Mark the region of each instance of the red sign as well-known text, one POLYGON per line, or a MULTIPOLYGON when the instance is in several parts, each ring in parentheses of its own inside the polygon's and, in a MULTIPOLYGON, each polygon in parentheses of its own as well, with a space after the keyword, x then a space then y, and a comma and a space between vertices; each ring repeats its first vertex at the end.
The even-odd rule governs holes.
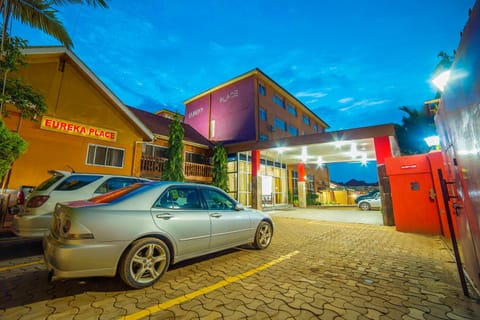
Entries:
POLYGON ((47 130, 69 134, 97 139, 102 140, 115 142, 117 138, 117 132, 112 130, 96 127, 65 120, 55 118, 46 116, 42 116, 41 128, 47 130))

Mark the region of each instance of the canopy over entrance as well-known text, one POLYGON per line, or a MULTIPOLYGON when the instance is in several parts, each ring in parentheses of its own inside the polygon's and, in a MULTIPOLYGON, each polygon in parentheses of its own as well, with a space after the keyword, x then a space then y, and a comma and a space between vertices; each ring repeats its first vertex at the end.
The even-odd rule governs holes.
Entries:
POLYGON ((306 206, 305 176, 304 171, 305 165, 312 164, 321 165, 331 163, 348 162, 367 163, 373 161, 377 161, 377 166, 384 163, 385 158, 400 155, 393 124, 382 125, 330 132, 284 138, 273 141, 249 142, 227 145, 227 153, 247 152, 251 153, 252 197, 252 206, 257 209, 261 207, 262 199, 262 178, 260 174, 260 168, 261 158, 270 159, 286 165, 298 165, 298 196, 300 208, 306 206))
POLYGON ((345 130, 321 133, 287 138, 274 141, 266 141, 254 143, 245 143, 227 146, 228 152, 234 152, 258 150, 263 154, 272 158, 281 159, 282 163, 290 164, 303 163, 307 164, 314 163, 319 164, 341 162, 359 162, 376 161, 382 164, 385 157, 400 155, 393 124, 382 125, 345 130))

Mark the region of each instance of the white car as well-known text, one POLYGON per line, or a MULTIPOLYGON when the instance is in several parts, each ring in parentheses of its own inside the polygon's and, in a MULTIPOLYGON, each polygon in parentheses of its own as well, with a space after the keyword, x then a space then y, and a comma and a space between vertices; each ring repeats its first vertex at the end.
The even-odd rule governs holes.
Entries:
POLYGON ((370 198, 361 200, 358 202, 358 206, 361 210, 365 211, 375 209, 380 209, 382 206, 380 193, 377 193, 374 198, 370 198))
POLYGON ((91 197, 115 190, 138 182, 144 182, 150 180, 135 177, 127 176, 87 173, 81 173, 53 170, 48 172, 53 176, 46 180, 33 190, 25 201, 25 205, 9 210, 14 216, 12 226, 12 230, 17 236, 31 238, 41 238, 46 234, 50 227, 52 214, 55 208, 56 203, 87 199, 91 197))

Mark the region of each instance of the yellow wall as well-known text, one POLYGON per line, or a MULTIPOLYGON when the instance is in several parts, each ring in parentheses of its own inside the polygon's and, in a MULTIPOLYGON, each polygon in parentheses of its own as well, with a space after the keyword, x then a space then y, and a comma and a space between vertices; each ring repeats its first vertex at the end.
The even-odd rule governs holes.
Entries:
MULTIPOLYGON (((63 54, 57 56, 29 57, 29 65, 19 74, 23 78, 45 97, 48 107, 47 115, 52 117, 87 125, 117 131, 117 141, 113 142, 45 130, 40 128, 40 122, 22 121, 19 133, 29 144, 28 150, 13 165, 8 188, 15 188, 21 185, 37 185, 50 175, 46 172, 51 169, 68 170, 72 167, 78 172, 92 172, 128 175, 139 175, 138 165, 134 167, 133 163, 140 163, 138 148, 135 154, 135 145, 144 139, 145 134, 140 131, 133 122, 101 88, 94 83, 76 64, 63 54), (124 163, 123 168, 87 165, 86 160, 87 151, 89 143, 104 146, 124 149, 124 163), (59 71, 59 62, 61 57, 66 59, 64 72, 59 71)), ((12 112, 9 117, 4 119, 7 127, 16 132, 19 121, 18 114, 12 112)))

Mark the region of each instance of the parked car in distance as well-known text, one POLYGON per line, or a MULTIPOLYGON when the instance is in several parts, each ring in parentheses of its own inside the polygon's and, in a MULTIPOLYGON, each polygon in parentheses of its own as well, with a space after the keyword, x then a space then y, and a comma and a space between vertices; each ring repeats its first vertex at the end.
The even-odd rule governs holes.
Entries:
POLYGON ((0 193, 0 198, 2 201, 2 206, 6 206, 10 209, 16 205, 20 205, 24 204, 25 199, 30 193, 34 188, 33 186, 22 185, 15 189, 3 189, 0 193), (3 201, 7 202, 8 200, 8 205, 7 203, 3 203, 3 201))
POLYGON ((358 202, 358 206, 361 210, 365 211, 375 209, 380 209, 382 205, 381 201, 381 197, 379 192, 378 191, 374 198, 368 198, 361 200, 358 202))
POLYGON ((359 196, 355 199, 355 203, 358 204, 361 200, 366 199, 375 198, 378 192, 380 191, 377 189, 375 189, 371 191, 364 195, 359 196))
POLYGON ((246 244, 251 244, 257 249, 265 249, 271 243, 274 225, 268 214, 252 209, 246 209, 222 190, 212 186, 201 184, 161 181, 136 184, 89 200, 57 204, 54 215, 50 232, 43 240, 44 255, 50 279, 89 277, 113 277, 118 274, 127 285, 134 288, 141 288, 149 286, 158 281, 171 264, 188 259, 246 244))
POLYGON ((12 224, 12 230, 17 236, 31 238, 42 238, 47 232, 51 224, 51 216, 57 202, 61 202, 86 199, 127 186, 134 183, 148 181, 150 180, 135 177, 103 174, 87 173, 78 173, 63 171, 53 170, 49 172, 52 176, 46 180, 33 190, 25 200, 25 204, 11 207, 10 211, 14 216, 12 224))

